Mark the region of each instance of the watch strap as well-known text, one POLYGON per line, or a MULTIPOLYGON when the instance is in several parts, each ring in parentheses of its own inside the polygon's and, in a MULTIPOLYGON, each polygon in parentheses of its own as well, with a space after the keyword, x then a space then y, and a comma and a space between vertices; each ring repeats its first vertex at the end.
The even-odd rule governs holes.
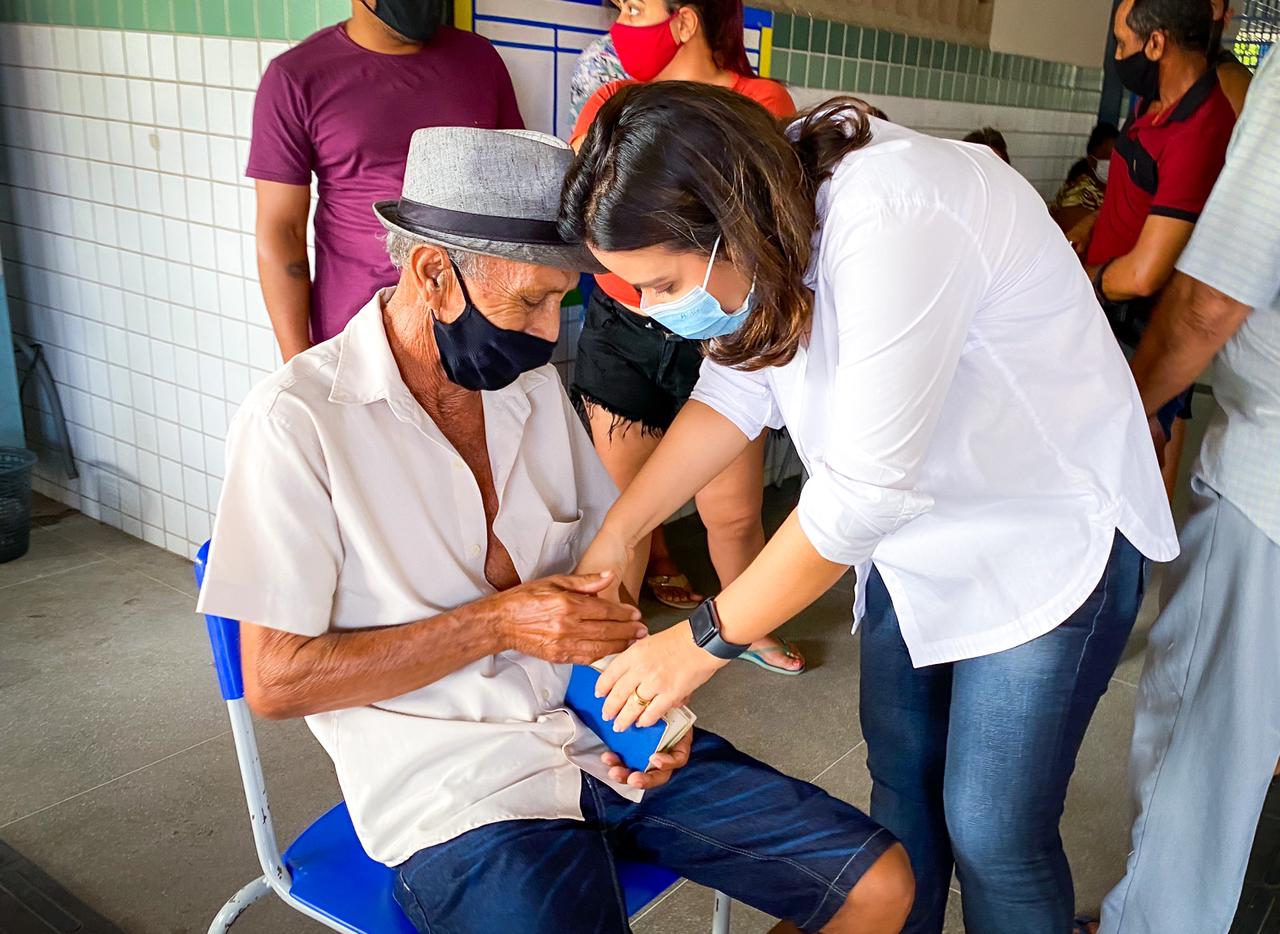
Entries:
POLYGON ((731 660, 737 658, 749 648, 749 644, 738 644, 729 642, 721 636, 720 620, 713 598, 706 600, 693 611, 690 618, 690 624, 696 644, 717 658, 731 660))

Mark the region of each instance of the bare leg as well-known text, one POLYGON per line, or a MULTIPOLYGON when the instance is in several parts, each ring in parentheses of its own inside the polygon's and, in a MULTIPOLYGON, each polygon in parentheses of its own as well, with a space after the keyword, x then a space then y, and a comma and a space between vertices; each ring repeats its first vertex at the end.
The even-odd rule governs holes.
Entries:
MULTIPOLYGON (((823 934, 899 934, 909 914, 914 898, 914 881, 906 851, 901 845, 896 845, 879 858, 856 885, 834 917, 822 930, 823 934)), ((782 922, 771 929, 771 934, 798 934, 799 929, 787 922, 782 922)))
MULTIPOLYGON (((765 545, 765 535, 761 518, 763 491, 766 432, 753 442, 728 468, 709 483, 695 498, 699 513, 707 529, 708 549, 722 588, 736 579, 759 554, 765 545)), ((767 653, 766 660, 771 664, 791 670, 803 668, 804 658, 788 656, 781 643, 772 636, 752 643, 752 649, 767 653)))
POLYGON ((1179 471, 1181 456, 1186 436, 1187 422, 1181 418, 1175 418, 1172 425, 1170 438, 1165 447, 1161 470, 1168 498, 1171 504, 1174 498, 1179 471))
POLYGON ((761 518, 765 435, 754 442, 727 468, 697 494, 696 501, 699 513, 707 529, 708 549, 722 588, 736 579, 759 554, 766 542, 761 518))
MULTIPOLYGON (((679 567, 670 553, 665 536, 664 526, 658 526, 650 536, 650 551, 645 574, 646 578, 663 577, 679 577, 682 573, 679 567)), ((674 600, 683 602, 688 600, 701 601, 702 597, 690 589, 674 585, 664 586, 656 588, 664 593, 658 595, 674 600)))
MULTIPOLYGON (((643 432, 640 425, 633 423, 615 424, 615 417, 600 406, 588 404, 587 410, 594 446, 606 469, 620 490, 624 490, 633 480, 662 439, 660 435, 643 432)), ((651 537, 650 544, 641 546, 640 553, 648 553, 651 573, 673 576, 679 573, 667 550, 665 537, 660 526, 651 537)), ((645 562, 638 562, 636 569, 624 583, 631 594, 639 598, 645 575, 645 562)))

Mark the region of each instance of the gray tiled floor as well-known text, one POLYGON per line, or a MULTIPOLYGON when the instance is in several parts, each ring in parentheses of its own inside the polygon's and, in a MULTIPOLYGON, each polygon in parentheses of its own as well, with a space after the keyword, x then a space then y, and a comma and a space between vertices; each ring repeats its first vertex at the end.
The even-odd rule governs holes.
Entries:
MULTIPOLYGON (((202 932, 223 900, 257 871, 225 713, 216 693, 203 627, 192 611, 194 590, 188 563, 72 512, 35 531, 29 556, 0 567, 0 786, 0 836, 128 932, 202 932)), ((770 675, 744 663, 729 666, 695 699, 700 721, 774 764, 865 807, 870 786, 856 713, 856 643, 848 632, 850 590, 843 585, 789 625, 786 632, 802 645, 815 668, 798 679, 770 675)), ((1082 907, 1095 906, 1122 864, 1127 843, 1124 762, 1149 603, 1140 628, 1088 734, 1063 826, 1082 907)), ((338 797, 337 787, 325 756, 301 723, 265 723, 258 730, 278 831, 287 839, 338 797)), ((676 887, 636 920, 637 934, 680 934, 707 930, 711 895, 691 884, 676 887)), ((241 918, 236 929, 247 933, 321 930, 277 903, 260 902, 241 918)), ((696 522, 685 522, 672 532, 674 546, 697 583, 712 585, 705 559, 700 558, 696 522)), ((735 914, 734 932, 767 931, 769 920, 740 906, 735 914)), ((787 502, 774 494, 770 506, 775 519, 787 502)), ((958 904, 953 904, 950 931, 960 931, 958 904)), ((671 615, 654 614, 659 625, 672 621, 671 615)))

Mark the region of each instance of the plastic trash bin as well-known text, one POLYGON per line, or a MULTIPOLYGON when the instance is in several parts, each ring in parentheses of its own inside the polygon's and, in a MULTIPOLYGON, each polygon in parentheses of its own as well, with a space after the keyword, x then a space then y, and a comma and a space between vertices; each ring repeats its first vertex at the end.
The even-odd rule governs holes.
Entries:
POLYGON ((32 512, 32 469, 38 459, 32 451, 21 448, 0 447, 0 563, 11 561, 23 556, 28 551, 32 512))

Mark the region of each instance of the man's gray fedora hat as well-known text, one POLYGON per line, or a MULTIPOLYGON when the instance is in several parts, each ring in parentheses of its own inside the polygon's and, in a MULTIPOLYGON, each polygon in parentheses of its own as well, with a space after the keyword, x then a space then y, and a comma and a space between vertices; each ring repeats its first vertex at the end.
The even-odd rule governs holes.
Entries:
POLYGON ((401 198, 374 203, 373 210, 386 229, 414 239, 466 251, 529 263, 588 272, 605 271, 584 245, 566 242, 559 234, 557 224, 563 179, 574 157, 566 143, 548 134, 523 130, 498 130, 469 127, 433 127, 415 130, 410 143, 401 198))

